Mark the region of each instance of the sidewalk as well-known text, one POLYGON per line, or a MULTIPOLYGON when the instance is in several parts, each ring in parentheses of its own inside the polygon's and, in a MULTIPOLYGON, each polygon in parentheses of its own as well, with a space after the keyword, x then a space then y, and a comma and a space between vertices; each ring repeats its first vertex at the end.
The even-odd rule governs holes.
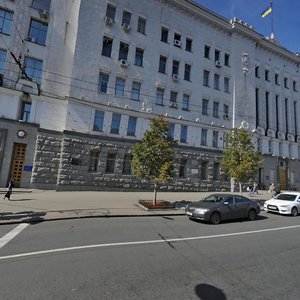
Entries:
MULTIPOLYGON (((0 189, 0 224, 9 224, 25 222, 36 222, 52 220, 93 217, 150 216, 184 215, 184 203, 192 201, 198 201, 212 192, 158 192, 157 196, 157 200, 165 200, 173 203, 176 202, 178 209, 162 210, 146 210, 138 205, 138 200, 152 200, 153 192, 117 192, 95 191, 57 192, 53 190, 44 190, 14 189, 11 200, 3 199, 5 193, 5 189, 0 189)), ((271 198, 270 194, 265 191, 259 191, 259 195, 250 197, 255 200, 266 200, 271 198)), ((247 196, 247 192, 242 194, 247 196)))

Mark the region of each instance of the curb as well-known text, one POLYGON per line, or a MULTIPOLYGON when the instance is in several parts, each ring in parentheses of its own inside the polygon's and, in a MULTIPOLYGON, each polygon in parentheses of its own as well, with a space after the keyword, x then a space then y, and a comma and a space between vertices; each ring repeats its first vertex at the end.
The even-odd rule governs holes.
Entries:
MULTIPOLYGON (((0 226, 3 225, 15 224, 26 223, 37 223, 53 221, 66 220, 86 219, 89 218, 122 218, 126 217, 128 218, 133 217, 131 218, 142 217, 158 217, 179 216, 185 216, 185 212, 174 213, 168 212, 170 213, 163 213, 163 211, 160 215, 157 210, 154 213, 150 214, 149 213, 143 214, 115 214, 107 215, 109 214, 101 215, 87 215, 71 216, 67 216, 48 218, 34 217, 36 216, 30 217, 29 215, 29 217, 17 220, 13 220, 1 221, 1 218, 0 221, 0 226)), ((45 213, 43 212, 35 212, 34 214, 45 213)))

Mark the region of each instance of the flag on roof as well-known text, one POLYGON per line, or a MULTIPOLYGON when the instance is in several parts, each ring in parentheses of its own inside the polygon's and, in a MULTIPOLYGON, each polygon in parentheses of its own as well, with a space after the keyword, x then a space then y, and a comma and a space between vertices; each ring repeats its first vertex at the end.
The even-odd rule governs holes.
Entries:
POLYGON ((261 13, 261 17, 264 18, 265 17, 272 12, 272 6, 269 7, 261 13))

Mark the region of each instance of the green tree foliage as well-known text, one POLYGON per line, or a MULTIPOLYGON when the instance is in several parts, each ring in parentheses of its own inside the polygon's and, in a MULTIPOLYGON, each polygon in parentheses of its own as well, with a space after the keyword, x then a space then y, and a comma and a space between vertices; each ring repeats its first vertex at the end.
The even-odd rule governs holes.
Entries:
POLYGON ((255 176, 258 169, 262 162, 262 156, 260 152, 256 151, 252 141, 253 134, 246 129, 242 128, 235 128, 230 132, 225 135, 226 147, 224 150, 222 159, 221 164, 222 169, 231 177, 236 181, 240 183, 240 193, 241 191, 241 182, 245 182, 250 180, 255 176))
POLYGON ((175 151, 175 147, 178 143, 173 138, 168 136, 168 122, 161 116, 150 119, 150 127, 145 133, 143 139, 134 145, 132 149, 133 158, 132 163, 132 169, 133 175, 141 178, 150 180, 154 185, 154 192, 153 203, 156 204, 157 186, 160 184, 172 181, 174 176, 173 163, 175 151))

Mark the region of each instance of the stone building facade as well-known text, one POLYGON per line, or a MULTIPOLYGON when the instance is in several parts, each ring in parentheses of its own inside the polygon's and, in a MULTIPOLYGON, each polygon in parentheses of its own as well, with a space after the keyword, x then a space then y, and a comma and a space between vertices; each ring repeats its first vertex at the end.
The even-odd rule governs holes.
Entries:
POLYGON ((300 133, 299 57, 282 47, 275 39, 264 38, 249 25, 238 19, 228 20, 191 1, 181 0, 116 0, 112 1, 102 0, 77 1, 43 0, 0 1, 0 8, 5 26, 0 33, 0 185, 4 186, 10 176, 16 176, 18 186, 62 190, 119 190, 152 189, 150 184, 131 175, 130 166, 132 145, 142 138, 149 125, 149 118, 162 113, 170 125, 170 133, 178 142, 174 164, 177 175, 174 182, 160 189, 178 191, 229 190, 230 181, 220 168, 224 133, 235 127, 244 126, 255 133, 254 141, 266 160, 255 178, 264 187, 273 181, 281 184, 283 188, 300 188, 300 133))

